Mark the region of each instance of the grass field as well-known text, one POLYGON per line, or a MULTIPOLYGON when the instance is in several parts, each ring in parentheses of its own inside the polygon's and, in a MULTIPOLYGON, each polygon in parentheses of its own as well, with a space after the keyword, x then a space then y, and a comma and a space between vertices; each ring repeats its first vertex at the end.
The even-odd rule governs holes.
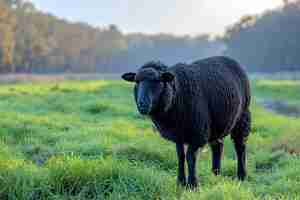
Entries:
MULTIPOLYGON (((119 81, 67 81, 57 83, 9 84, 0 86, 0 200, 7 200, 15 199, 24 200, 49 199, 53 200, 80 199, 172 199, 247 200, 264 199, 269 200, 278 199, 295 200, 300 198, 300 119, 287 117, 268 112, 261 107, 253 100, 251 109, 253 114, 253 129, 248 144, 248 170, 249 176, 245 182, 241 183, 236 180, 236 165, 234 149, 229 138, 225 144, 225 152, 221 175, 216 177, 210 172, 210 151, 207 147, 201 154, 198 164, 201 187, 196 191, 187 191, 176 186, 177 163, 175 145, 160 138, 157 133, 153 132, 150 121, 137 113, 133 100, 132 91, 132 85, 119 81)), ((256 98, 276 98, 300 104, 300 83, 296 81, 254 81, 253 86, 253 91, 256 98)))

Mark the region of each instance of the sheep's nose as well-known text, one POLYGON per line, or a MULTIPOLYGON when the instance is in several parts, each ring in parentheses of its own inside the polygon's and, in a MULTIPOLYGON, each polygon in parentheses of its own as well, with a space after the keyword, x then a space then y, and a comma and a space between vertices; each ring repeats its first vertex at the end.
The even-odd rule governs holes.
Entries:
POLYGON ((138 107, 139 110, 141 114, 148 114, 149 110, 148 105, 147 103, 142 101, 143 102, 139 102, 138 107))
POLYGON ((144 102, 140 102, 138 106, 141 110, 147 110, 147 104, 144 102))
POLYGON ((139 102, 139 107, 144 108, 148 107, 147 106, 147 105, 144 101, 140 101, 142 102, 139 102))

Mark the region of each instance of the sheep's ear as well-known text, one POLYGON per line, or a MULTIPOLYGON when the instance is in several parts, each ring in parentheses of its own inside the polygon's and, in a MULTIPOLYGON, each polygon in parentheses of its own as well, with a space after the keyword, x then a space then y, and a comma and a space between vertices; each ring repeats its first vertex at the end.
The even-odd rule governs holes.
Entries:
POLYGON ((128 72, 130 73, 126 73, 122 75, 122 79, 126 80, 124 81, 135 82, 135 79, 136 73, 128 72))
POLYGON ((165 82, 169 82, 173 81, 174 77, 175 77, 174 74, 173 74, 170 72, 165 72, 161 74, 161 81, 165 82))

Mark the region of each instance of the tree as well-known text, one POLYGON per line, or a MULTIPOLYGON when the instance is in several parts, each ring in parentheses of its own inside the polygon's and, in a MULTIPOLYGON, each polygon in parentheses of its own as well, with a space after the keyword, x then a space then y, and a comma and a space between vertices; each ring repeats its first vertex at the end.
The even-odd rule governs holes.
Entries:
POLYGON ((181 37, 168 34, 158 34, 154 35, 138 34, 133 34, 127 35, 121 32, 119 28, 115 25, 110 25, 106 27, 94 27, 84 23, 72 23, 49 14, 44 13, 36 9, 34 5, 28 1, 18 0, 0 0, 2 3, 0 14, 0 73, 7 72, 45 73, 72 72, 87 72, 91 73, 98 72, 106 73, 111 72, 120 72, 131 69, 134 69, 145 62, 152 60, 160 60, 168 64, 185 61, 191 61, 205 56, 214 55, 221 41, 216 41, 209 39, 208 35, 196 37, 183 36, 181 37))
POLYGON ((235 24, 227 30, 224 40, 226 42, 227 48, 226 54, 227 54, 236 58, 250 71, 258 71, 271 72, 283 70, 291 70, 297 68, 300 70, 300 59, 299 55, 300 47, 300 0, 296 1, 290 1, 283 7, 268 11, 259 16, 247 16, 242 18, 239 22, 235 24))
POLYGON ((13 58, 15 42, 15 29, 16 23, 14 15, 12 13, 6 5, 2 3, 0 3, 0 71, 3 72, 13 72, 15 71, 13 63, 13 58))
POLYGON ((22 1, 24 0, 0 0, 0 3, 2 3, 9 7, 9 8, 13 8, 13 9, 21 7, 24 2, 22 1))

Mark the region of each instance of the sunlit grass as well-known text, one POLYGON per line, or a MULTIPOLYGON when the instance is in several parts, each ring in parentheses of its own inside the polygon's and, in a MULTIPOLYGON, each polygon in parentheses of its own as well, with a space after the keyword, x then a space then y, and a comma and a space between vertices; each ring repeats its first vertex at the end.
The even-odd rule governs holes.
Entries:
MULTIPOLYGON (((12 84, 0 86, 0 199, 35 199, 170 199, 266 199, 297 199, 300 195, 300 157, 300 119, 278 115, 265 110, 253 100, 251 108, 253 115, 253 126, 251 135, 248 141, 248 167, 249 177, 245 182, 241 183, 236 180, 236 164, 234 148, 229 138, 225 140, 225 151, 221 176, 216 177, 211 173, 210 154, 209 148, 205 149, 199 157, 198 169, 201 185, 197 191, 188 191, 176 186, 177 163, 175 145, 160 138, 158 133, 154 132, 150 120, 137 114, 132 95, 132 85, 118 81, 67 81, 54 83, 12 84)), ((256 97, 263 98, 278 98, 282 100, 295 103, 300 99, 299 92, 300 83, 296 81, 257 81, 252 84, 253 92, 256 97)))

